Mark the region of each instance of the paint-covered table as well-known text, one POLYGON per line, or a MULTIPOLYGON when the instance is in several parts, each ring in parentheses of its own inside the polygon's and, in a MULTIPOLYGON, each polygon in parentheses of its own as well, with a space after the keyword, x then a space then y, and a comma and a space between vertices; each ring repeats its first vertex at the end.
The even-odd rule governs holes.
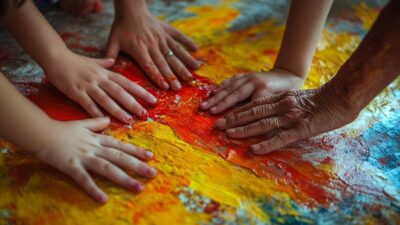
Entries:
MULTIPOLYGON (((155 89, 132 60, 121 55, 113 69, 150 90, 159 98, 159 104, 150 111, 150 119, 146 121, 134 121, 130 127, 114 124, 107 132, 117 138, 153 150, 156 158, 151 162, 160 172, 156 179, 146 182, 145 190, 137 196, 99 177, 95 178, 111 199, 106 205, 99 205, 90 198, 67 177, 6 142, 0 142, 0 224, 214 224, 400 224, 400 99, 399 80, 395 81, 364 110, 356 121, 341 129, 300 142, 265 156, 257 157, 245 153, 246 147, 254 140, 240 141, 227 139, 221 132, 213 129, 213 124, 218 117, 197 111, 198 103, 207 96, 210 89, 224 79, 239 72, 267 70, 273 65, 283 33, 288 5, 287 1, 241 1, 229 0, 224 1, 196 0, 192 1, 155 2, 150 6, 156 14, 193 38, 202 47, 194 55, 206 63, 196 72, 196 81, 186 85, 180 92, 166 92, 155 89)), ((331 78, 356 47, 374 20, 384 2, 378 1, 357 2, 337 1, 334 7, 320 41, 304 88, 316 88, 331 78)), ((86 114, 74 103, 67 99, 43 80, 43 72, 2 30, 0 58, 1 69, 25 95, 54 118, 64 120, 87 118, 86 114)), ((99 56, 105 46, 113 15, 111 2, 107 1, 105 12, 83 18, 75 18, 53 8, 45 9, 46 16, 62 36, 70 48, 85 55, 99 56)))

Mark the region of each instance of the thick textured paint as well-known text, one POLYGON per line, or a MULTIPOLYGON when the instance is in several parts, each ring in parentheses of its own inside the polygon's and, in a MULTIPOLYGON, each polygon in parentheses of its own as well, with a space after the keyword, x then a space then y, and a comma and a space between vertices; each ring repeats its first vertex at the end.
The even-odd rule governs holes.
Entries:
MULTIPOLYGON (((204 61, 205 65, 195 72, 194 81, 185 84, 180 92, 158 90, 143 74, 139 67, 127 56, 120 56, 112 69, 146 88, 158 98, 158 104, 149 110, 149 119, 145 121, 135 118, 130 126, 124 126, 115 121, 107 133, 121 140, 147 148, 154 152, 155 159, 149 162, 160 171, 156 179, 150 181, 139 177, 146 185, 143 193, 135 195, 97 176, 96 180, 111 198, 107 205, 98 205, 68 178, 5 142, 0 142, 0 224, 46 224, 82 224, 280 224, 341 223, 393 223, 399 220, 398 182, 392 180, 395 175, 374 173, 367 175, 373 170, 364 164, 370 148, 374 151, 374 159, 368 159, 380 167, 393 169, 392 174, 400 167, 391 160, 397 156, 389 151, 394 146, 398 146, 398 140, 388 142, 383 149, 374 150, 373 136, 378 134, 375 130, 364 132, 353 129, 300 142, 265 156, 254 156, 246 152, 249 145, 261 139, 231 140, 214 128, 214 123, 221 115, 214 116, 198 110, 197 106, 202 99, 206 99, 215 85, 236 73, 269 70, 275 60, 285 27, 276 21, 268 20, 234 31, 229 31, 230 26, 241 14, 233 5, 236 1, 224 1, 220 4, 186 7, 187 11, 194 16, 173 21, 174 26, 193 37, 202 47, 194 55, 204 61)), ((331 78, 356 47, 360 40, 359 34, 326 29, 323 34, 304 88, 316 88, 331 78)), ((53 118, 61 120, 81 119, 89 117, 77 104, 69 100, 45 81, 41 83, 18 83, 21 88, 36 90, 28 97, 53 118)), ((356 21, 367 30, 378 12, 364 4, 354 8, 356 21)), ((82 36, 72 33, 61 33, 68 47, 91 54, 97 51, 94 47, 81 45, 82 36)), ((373 126, 379 133, 377 141, 385 134, 381 131, 393 128, 385 123, 373 126)), ((376 104, 387 108, 379 98, 376 104)), ((399 136, 396 132, 390 135, 391 140, 399 136)), ((387 90, 381 96, 391 96, 387 90)))

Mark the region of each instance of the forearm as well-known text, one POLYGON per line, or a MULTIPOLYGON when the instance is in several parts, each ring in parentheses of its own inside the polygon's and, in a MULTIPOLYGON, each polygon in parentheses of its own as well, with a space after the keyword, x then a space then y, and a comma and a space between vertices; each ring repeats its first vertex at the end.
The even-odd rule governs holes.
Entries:
POLYGON ((18 92, 2 73, 0 73, 0 136, 13 143, 25 150, 41 149, 45 144, 48 137, 45 133, 49 130, 49 126, 51 119, 43 112, 18 92))
POLYGON ((303 78, 306 76, 310 66, 320 35, 324 27, 325 22, 332 4, 333 0, 321 0, 317 1, 313 0, 292 0, 284 36, 278 56, 274 67, 276 68, 285 70, 293 73, 303 78))
POLYGON ((327 85, 334 88, 338 95, 347 99, 349 106, 360 110, 364 107, 400 74, 400 14, 400 1, 392 0, 383 10, 366 36, 354 53, 342 67, 337 74, 327 85))
POLYGON ((6 28, 23 48, 29 53, 32 57, 45 71, 56 62, 60 60, 60 56, 67 48, 60 36, 57 33, 49 24, 38 10, 31 0, 28 0, 18 8, 11 8, 11 12, 7 13, 7 17, 3 20, 6 28))

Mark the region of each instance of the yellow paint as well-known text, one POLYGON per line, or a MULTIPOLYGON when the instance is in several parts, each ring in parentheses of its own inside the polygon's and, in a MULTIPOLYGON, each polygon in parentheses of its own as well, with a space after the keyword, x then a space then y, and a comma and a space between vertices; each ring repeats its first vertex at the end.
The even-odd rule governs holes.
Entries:
MULTIPOLYGON (((220 207, 225 210, 227 220, 233 220, 238 211, 242 211, 251 218, 245 224, 254 224, 258 222, 270 222, 270 218, 262 210, 256 200, 274 197, 277 202, 275 207, 278 212, 295 216, 299 214, 290 202, 296 198, 300 203, 309 201, 305 197, 272 179, 257 177, 253 172, 236 166, 217 155, 189 144, 179 138, 170 127, 154 122, 137 124, 130 129, 122 128, 109 130, 110 134, 117 138, 152 150, 155 154, 155 160, 149 163, 160 169, 157 179, 148 182, 143 193, 135 195, 103 179, 96 177, 96 180, 109 195, 110 202, 101 206, 93 201, 69 179, 34 160, 8 160, 0 153, 0 169, 5 172, 8 168, 26 165, 32 169, 32 176, 28 177, 23 185, 15 187, 18 192, 10 186, 10 178, 0 179, 0 207, 14 205, 16 209, 13 216, 24 224, 100 224, 199 224, 199 221, 210 221, 211 214, 188 211, 177 196, 179 191, 186 187, 194 190, 198 195, 207 197, 221 204, 220 207)), ((203 47, 194 55, 208 62, 196 73, 218 83, 237 73, 263 70, 271 68, 275 59, 285 27, 272 21, 266 21, 235 32, 225 31, 240 13, 230 6, 233 1, 225 1, 220 6, 212 6, 190 7, 186 10, 195 14, 194 17, 175 21, 173 25, 194 38, 203 47)), ((304 88, 315 88, 329 80, 356 47, 360 40, 356 34, 324 32, 315 56, 304 88)), ((364 5, 356 9, 357 15, 361 17, 366 27, 370 26, 375 14, 363 13, 364 5)), ((328 165, 321 165, 320 170, 331 171, 332 167, 328 165)))

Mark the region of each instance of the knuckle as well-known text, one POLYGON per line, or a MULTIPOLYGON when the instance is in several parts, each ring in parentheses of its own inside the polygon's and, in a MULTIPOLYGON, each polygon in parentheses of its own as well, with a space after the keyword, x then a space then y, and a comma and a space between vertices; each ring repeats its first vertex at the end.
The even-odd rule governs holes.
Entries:
POLYGON ((266 128, 271 126, 271 119, 263 119, 259 121, 259 126, 262 128, 266 128))
POLYGON ((110 171, 111 167, 111 163, 107 162, 103 162, 101 166, 105 171, 110 171))
POLYGON ((236 98, 242 95, 243 93, 244 92, 240 89, 237 90, 236 90, 232 93, 232 97, 235 97, 236 98))
POLYGON ((249 133, 250 133, 251 129, 252 131, 252 126, 245 126, 241 128, 236 129, 238 130, 236 131, 240 134, 244 134, 245 135, 249 133))
POLYGON ((119 151, 117 151, 114 153, 114 157, 117 162, 121 162, 123 158, 123 153, 119 151))
POLYGON ((82 100, 80 103, 84 109, 88 109, 93 110, 94 106, 94 105, 91 101, 87 100, 82 100))
POLYGON ((181 65, 180 65, 177 70, 179 72, 177 73, 182 75, 187 74, 185 73, 189 71, 185 68, 187 67, 185 67, 181 65))

